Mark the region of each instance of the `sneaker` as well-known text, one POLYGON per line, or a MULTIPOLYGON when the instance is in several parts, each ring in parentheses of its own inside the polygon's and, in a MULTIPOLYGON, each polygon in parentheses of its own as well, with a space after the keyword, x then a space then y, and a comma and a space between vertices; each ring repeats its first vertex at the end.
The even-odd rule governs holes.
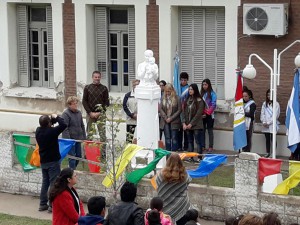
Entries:
POLYGON ((187 162, 193 163, 194 161, 194 159, 193 158, 189 158, 188 157, 187 162))
POLYGON ((193 161, 196 163, 200 163, 201 161, 200 157, 199 159, 198 157, 197 159, 193 161))
POLYGON ((213 148, 209 147, 207 151, 208 153, 212 153, 213 152, 213 148))
POLYGON ((52 213, 52 207, 50 205, 47 210, 49 212, 47 213, 52 213))
POLYGON ((268 158, 270 157, 270 153, 268 153, 263 157, 268 158))
POLYGON ((38 211, 44 211, 48 210, 48 205, 40 205, 38 211))

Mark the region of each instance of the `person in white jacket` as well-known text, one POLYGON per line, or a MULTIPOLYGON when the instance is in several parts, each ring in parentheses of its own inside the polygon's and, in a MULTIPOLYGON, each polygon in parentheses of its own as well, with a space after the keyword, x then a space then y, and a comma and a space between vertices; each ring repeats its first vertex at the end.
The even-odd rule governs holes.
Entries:
MULTIPOLYGON (((271 142, 272 138, 273 124, 273 101, 270 100, 270 89, 268 89, 266 93, 266 101, 264 102, 263 103, 261 110, 260 120, 261 120, 263 126, 262 127, 262 131, 265 135, 266 141, 266 151, 267 153, 265 157, 270 157, 271 142)), ((280 114, 280 106, 278 102, 276 102, 276 119, 277 117, 276 131, 278 131, 279 125, 278 127, 279 123, 278 119, 280 114)))

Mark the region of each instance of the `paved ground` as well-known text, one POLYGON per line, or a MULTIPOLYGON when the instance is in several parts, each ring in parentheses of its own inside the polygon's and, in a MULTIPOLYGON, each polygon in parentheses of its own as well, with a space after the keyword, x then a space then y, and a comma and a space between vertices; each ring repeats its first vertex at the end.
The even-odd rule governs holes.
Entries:
MULTIPOLYGON (((21 195, 16 195, 5 193, 1 193, 0 191, 0 213, 1 213, 20 216, 24 216, 41 219, 50 220, 51 220, 52 216, 53 215, 47 212, 48 211, 40 212, 38 211, 39 201, 40 200, 36 197, 21 195)), ((200 224, 203 225, 224 225, 224 222, 218 222, 212 221, 200 220, 200 224)), ((86 206, 85 204, 85 208, 86 210, 86 206)))

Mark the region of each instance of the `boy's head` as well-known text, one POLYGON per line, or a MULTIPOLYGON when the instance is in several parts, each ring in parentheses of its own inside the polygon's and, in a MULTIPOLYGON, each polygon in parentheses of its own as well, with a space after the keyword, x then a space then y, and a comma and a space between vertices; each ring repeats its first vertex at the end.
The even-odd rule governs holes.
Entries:
POLYGON ((197 221, 198 217, 198 211, 195 209, 190 209, 186 212, 185 216, 188 221, 192 220, 193 221, 197 221))
POLYGON ((225 225, 238 225, 239 221, 243 218, 244 215, 240 215, 236 217, 235 216, 229 217, 225 220, 225 225))
POLYGON ((48 115, 44 115, 39 118, 39 123, 41 127, 47 127, 51 126, 51 119, 48 115))
POLYGON ((104 197, 100 196, 94 196, 89 199, 87 205, 89 213, 90 214, 94 215, 98 215, 105 216, 105 210, 106 202, 104 197))
POLYGON ((163 207, 163 200, 159 197, 155 197, 151 199, 150 203, 150 207, 152 210, 155 209, 159 211, 161 211, 163 207))
POLYGON ((185 72, 181 72, 180 75, 180 82, 181 86, 186 86, 188 81, 189 77, 188 73, 185 72))
POLYGON ((134 202, 134 201, 136 197, 137 191, 137 186, 136 188, 135 184, 131 183, 127 181, 126 181, 121 188, 120 192, 121 198, 122 201, 127 202, 134 202))
POLYGON ((160 213, 156 210, 152 210, 148 212, 148 217, 147 217, 149 224, 150 225, 154 225, 161 224, 160 213))

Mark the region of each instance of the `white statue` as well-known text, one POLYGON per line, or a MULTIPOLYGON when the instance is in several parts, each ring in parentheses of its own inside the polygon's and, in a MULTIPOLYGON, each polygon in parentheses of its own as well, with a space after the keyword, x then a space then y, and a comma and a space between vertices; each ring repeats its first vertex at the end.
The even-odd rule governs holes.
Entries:
POLYGON ((146 50, 144 53, 145 59, 146 60, 138 65, 137 78, 138 79, 140 80, 140 86, 145 86, 156 85, 156 81, 158 78, 158 67, 156 63, 155 64, 155 59, 153 56, 153 51, 151 50, 146 50))

